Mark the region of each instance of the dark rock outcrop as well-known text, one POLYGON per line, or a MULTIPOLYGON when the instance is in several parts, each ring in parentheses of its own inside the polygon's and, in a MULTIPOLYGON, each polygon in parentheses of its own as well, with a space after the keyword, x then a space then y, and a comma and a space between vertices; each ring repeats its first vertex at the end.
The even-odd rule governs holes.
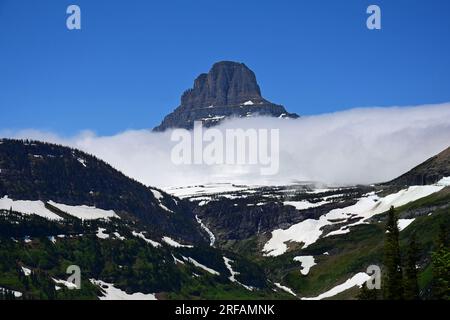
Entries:
POLYGON ((154 131, 163 131, 170 128, 182 128, 189 129, 193 128, 194 121, 202 121, 204 126, 212 126, 219 123, 226 118, 237 117, 241 118, 259 115, 264 116, 294 118, 298 118, 298 114, 291 114, 287 112, 283 106, 274 104, 268 101, 261 96, 261 92, 254 73, 245 64, 227 61, 215 63, 209 73, 198 76, 194 83, 193 88, 188 90, 182 95, 181 104, 174 112, 165 117, 161 124, 154 129, 154 131))
POLYGON ((397 178, 385 184, 388 185, 404 186, 421 185, 426 185, 433 184, 445 177, 450 177, 450 148, 447 149, 435 156, 427 160, 423 163, 414 168, 408 172, 397 178))

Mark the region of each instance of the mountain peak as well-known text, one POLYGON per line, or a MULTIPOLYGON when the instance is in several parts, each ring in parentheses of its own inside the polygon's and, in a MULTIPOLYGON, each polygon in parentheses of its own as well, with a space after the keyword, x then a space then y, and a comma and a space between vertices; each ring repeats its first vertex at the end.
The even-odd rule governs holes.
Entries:
POLYGON ((242 104, 253 99, 259 102, 263 101, 259 87, 257 83, 255 74, 245 64, 228 61, 223 61, 214 64, 209 72, 199 75, 195 81, 193 89, 186 91, 181 98, 181 104, 188 108, 203 108, 211 106, 224 106, 242 104))
POLYGON ((195 79, 193 87, 184 92, 181 98, 181 105, 172 113, 167 116, 159 126, 154 129, 156 131, 163 131, 170 128, 182 128, 191 129, 195 121, 203 121, 205 126, 211 126, 220 123, 222 119, 233 117, 248 117, 256 115, 297 118, 299 115, 287 113, 283 106, 274 104, 263 98, 258 84, 254 72, 247 67, 244 63, 229 61, 221 61, 214 64, 208 73, 202 73, 195 79))

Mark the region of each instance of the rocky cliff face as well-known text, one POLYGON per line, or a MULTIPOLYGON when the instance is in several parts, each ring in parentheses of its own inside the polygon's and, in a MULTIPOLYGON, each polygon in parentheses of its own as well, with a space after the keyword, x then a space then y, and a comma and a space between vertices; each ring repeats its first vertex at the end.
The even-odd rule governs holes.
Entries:
POLYGON ((441 179, 450 176, 450 148, 447 149, 435 156, 429 159, 398 178, 394 180, 387 183, 387 184, 392 185, 402 186, 419 185, 425 185, 432 184, 437 182, 441 179))
POLYGON ((280 117, 298 118, 298 115, 288 113, 283 106, 274 104, 268 101, 261 96, 261 92, 254 73, 245 64, 227 61, 215 63, 207 74, 201 74, 194 82, 193 88, 188 90, 182 95, 181 104, 174 112, 165 117, 161 124, 154 129, 154 131, 163 131, 170 128, 182 128, 189 129, 193 128, 194 121, 202 121, 204 126, 212 126, 219 123, 226 118, 237 117, 241 118, 259 115, 265 116, 280 117))

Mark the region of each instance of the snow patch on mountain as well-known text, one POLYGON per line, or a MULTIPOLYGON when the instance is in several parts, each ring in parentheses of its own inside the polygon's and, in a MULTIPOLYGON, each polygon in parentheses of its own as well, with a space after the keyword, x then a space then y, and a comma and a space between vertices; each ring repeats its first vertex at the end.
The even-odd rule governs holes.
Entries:
POLYGON ((61 280, 53 278, 51 279, 57 284, 63 285, 64 286, 70 290, 77 289, 77 287, 74 283, 66 281, 67 280, 61 280))
POLYGON ((323 299, 332 297, 349 289, 353 287, 358 286, 360 289, 364 283, 371 278, 370 277, 370 276, 363 272, 360 272, 352 277, 342 284, 338 285, 331 289, 323 293, 318 296, 309 298, 302 298, 302 300, 321 300, 323 299))
POLYGON ((296 297, 297 297, 297 296, 293 290, 287 287, 282 285, 279 283, 274 283, 275 286, 284 291, 296 297))
POLYGON ((195 217, 197 222, 199 223, 201 228, 209 235, 210 241, 210 246, 213 247, 216 240, 215 236, 214 235, 208 227, 204 224, 200 218, 196 215, 195 217))
POLYGON ((445 177, 441 179, 437 184, 437 185, 444 186, 450 186, 450 177, 445 177))
POLYGON ((22 292, 11 290, 6 289, 2 287, 0 287, 0 291, 1 293, 5 293, 7 291, 11 292, 14 296, 15 298, 19 298, 23 296, 22 292))
POLYGON ((26 267, 22 266, 21 269, 24 275, 26 276, 30 276, 32 272, 31 269, 30 269, 26 267))
POLYGON ((194 259, 190 257, 188 257, 182 256, 183 260, 192 264, 196 267, 202 269, 207 272, 214 275, 220 275, 220 273, 200 263, 194 259))
POLYGON ((283 205, 288 205, 293 206, 298 210, 305 210, 311 208, 318 207, 328 203, 328 201, 324 201, 313 203, 310 202, 306 200, 301 200, 303 201, 288 201, 282 202, 285 204, 283 205))
POLYGON ((157 242, 147 238, 146 237, 143 233, 144 232, 139 232, 139 233, 135 231, 132 231, 133 236, 137 237, 152 245, 153 247, 157 248, 161 246, 161 244, 157 242))
POLYGON ((110 235, 105 233, 106 229, 104 228, 98 228, 96 235, 99 239, 108 239, 110 235))
POLYGON ((122 290, 115 287, 114 285, 100 280, 90 279, 91 283, 101 288, 103 295, 98 298, 101 300, 157 300, 155 294, 146 294, 138 292, 138 293, 129 294, 122 290))
POLYGON ((399 219, 398 221, 398 225, 399 231, 403 231, 405 229, 413 222, 414 222, 415 218, 410 218, 412 219, 399 219))
POLYGON ((316 264, 315 260, 313 256, 297 256, 293 258, 294 261, 299 262, 301 263, 301 267, 302 267, 301 273, 304 275, 308 275, 309 272, 312 267, 316 265, 316 264))
POLYGON ((237 185, 230 183, 210 183, 210 184, 187 186, 171 187, 165 189, 166 192, 174 196, 181 198, 197 198, 202 196, 215 195, 221 196, 228 193, 248 191, 259 186, 247 186, 237 185))
POLYGON ((54 207, 68 214, 78 218, 82 220, 92 220, 103 219, 107 220, 111 218, 121 218, 112 210, 105 210, 94 207, 84 205, 78 206, 72 206, 61 204, 51 201, 49 201, 49 204, 54 207))
POLYGON ((241 273, 234 271, 231 265, 234 261, 224 256, 223 258, 224 260, 225 265, 230 273, 231 275, 229 278, 230 281, 238 284, 250 291, 253 291, 254 289, 253 287, 245 285, 240 282, 235 277, 241 273))
POLYGON ((191 245, 187 245, 181 244, 169 237, 166 236, 162 238, 162 241, 169 245, 170 246, 177 248, 193 248, 193 246, 191 245))
POLYGON ((303 249, 317 241, 322 235, 324 226, 335 224, 338 221, 359 218, 359 221, 342 227, 337 230, 327 234, 327 237, 350 232, 350 227, 363 223, 375 215, 388 211, 391 206, 397 207, 430 195, 443 189, 445 186, 430 185, 432 186, 413 186, 382 198, 375 194, 371 193, 359 199, 357 203, 349 207, 332 210, 318 219, 307 219, 286 229, 279 229, 272 231, 272 237, 264 246, 263 251, 266 256, 278 256, 284 254, 288 248, 287 243, 292 242, 303 243, 303 249))
POLYGON ((163 209, 168 212, 173 213, 173 211, 167 208, 162 202, 162 201, 164 198, 163 194, 159 191, 154 189, 150 189, 157 201, 159 202, 159 206, 163 209))
POLYGON ((34 214, 50 220, 63 220, 60 216, 56 215, 46 208, 44 202, 40 201, 13 200, 8 198, 8 196, 4 196, 4 197, 0 199, 0 209, 7 210, 13 209, 11 210, 24 214, 29 215, 34 214))

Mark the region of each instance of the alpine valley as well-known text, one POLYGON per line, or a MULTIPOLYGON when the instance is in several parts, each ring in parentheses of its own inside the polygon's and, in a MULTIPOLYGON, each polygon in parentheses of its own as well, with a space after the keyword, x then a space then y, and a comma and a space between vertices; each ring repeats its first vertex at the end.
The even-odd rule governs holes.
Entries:
MULTIPOLYGON (((415 239, 414 267, 418 285, 418 299, 449 298, 448 231, 450 227, 450 148, 412 169, 396 179, 382 184, 333 187, 309 182, 275 186, 223 183, 173 187, 162 189, 145 185, 126 176, 102 160, 78 150, 59 145, 29 140, 1 139, 0 144, 0 297, 6 299, 90 299, 113 300, 233 299, 335 299, 380 298, 382 293, 364 294, 364 284, 370 277, 366 269, 372 265, 380 266, 382 271, 386 270, 386 240, 390 233, 386 227, 392 220, 397 223, 399 250, 405 275, 409 274, 411 239, 415 239), (79 266, 81 273, 81 286, 74 285, 66 272, 70 266, 79 266)), ((228 118, 263 116, 294 118, 299 117, 263 98, 254 73, 243 64, 232 62, 219 62, 206 74, 202 74, 195 80, 194 87, 184 93, 179 107, 153 130, 162 131, 171 128, 191 129, 194 121, 200 120, 207 126, 213 126, 228 118)))

